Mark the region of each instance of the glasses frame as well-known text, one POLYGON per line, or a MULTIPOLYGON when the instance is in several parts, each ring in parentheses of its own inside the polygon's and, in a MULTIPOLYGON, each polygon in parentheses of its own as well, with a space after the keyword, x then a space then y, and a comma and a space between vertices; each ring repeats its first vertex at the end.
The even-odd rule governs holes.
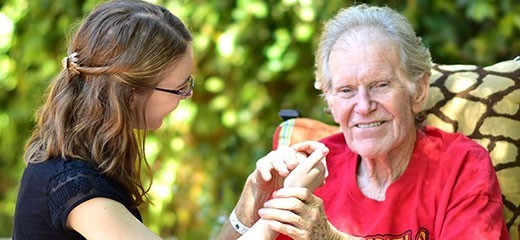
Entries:
POLYGON ((186 82, 186 86, 176 90, 156 87, 153 89, 164 92, 181 96, 183 99, 190 97, 193 93, 194 85, 194 79, 192 75, 191 75, 187 78, 186 82), (187 87, 188 87, 188 89, 184 89, 187 87))

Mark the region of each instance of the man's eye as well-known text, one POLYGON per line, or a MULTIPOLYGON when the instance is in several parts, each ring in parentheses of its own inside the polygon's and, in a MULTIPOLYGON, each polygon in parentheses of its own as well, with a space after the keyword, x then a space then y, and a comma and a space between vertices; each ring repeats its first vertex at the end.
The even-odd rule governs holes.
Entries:
POLYGON ((350 88, 340 88, 338 91, 338 93, 348 93, 352 91, 350 88))
POLYGON ((383 83, 379 83, 375 85, 375 88, 384 88, 389 86, 389 83, 385 82, 381 82, 383 83))
POLYGON ((376 91, 379 92, 388 90, 390 86, 390 83, 388 82, 380 82, 376 84, 371 87, 372 91, 376 91))
POLYGON ((338 89, 336 94, 340 97, 343 98, 348 98, 352 97, 355 93, 354 92, 351 88, 345 87, 338 89))

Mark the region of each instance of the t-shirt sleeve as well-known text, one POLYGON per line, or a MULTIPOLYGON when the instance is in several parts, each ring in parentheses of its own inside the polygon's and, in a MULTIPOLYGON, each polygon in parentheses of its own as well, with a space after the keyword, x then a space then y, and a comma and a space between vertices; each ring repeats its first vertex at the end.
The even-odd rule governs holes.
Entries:
POLYGON ((51 180, 47 192, 49 197, 48 206, 50 214, 51 224, 57 229, 67 231, 66 223, 69 213, 78 205, 90 199, 97 197, 104 197, 112 199, 122 203, 126 206, 125 199, 120 192, 108 179, 104 177, 91 165, 85 161, 75 160, 77 161, 66 162, 56 175, 51 180))

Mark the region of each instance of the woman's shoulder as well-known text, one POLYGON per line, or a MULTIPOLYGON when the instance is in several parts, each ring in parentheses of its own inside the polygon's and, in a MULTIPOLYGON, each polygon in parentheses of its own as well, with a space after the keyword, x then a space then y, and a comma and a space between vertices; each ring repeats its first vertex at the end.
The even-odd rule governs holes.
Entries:
POLYGON ((56 200, 60 204, 72 197, 77 199, 79 194, 85 197, 92 195, 106 193, 112 193, 116 195, 121 195, 124 191, 113 180, 102 174, 100 170, 92 163, 78 159, 54 159, 46 161, 48 162, 49 167, 41 167, 53 169, 54 173, 50 178, 47 190, 51 202, 56 200))
POLYGON ((46 191, 49 197, 48 202, 48 207, 51 214, 51 221, 55 227, 64 227, 64 217, 76 206, 90 199, 97 197, 105 197, 116 200, 122 203, 126 206, 129 206, 128 198, 126 196, 125 191, 120 188, 118 184, 102 174, 94 165, 84 160, 72 159, 67 160, 61 159, 54 162, 49 162, 50 165, 55 165, 55 174, 50 180, 46 191))
POLYGON ((63 159, 54 159, 46 161, 50 168, 54 169, 54 175, 50 179, 48 192, 52 193, 61 189, 67 189, 72 188, 81 190, 83 185, 91 185, 86 187, 96 187, 98 186, 109 185, 106 179, 94 165, 86 161, 78 159, 63 159))
POLYGON ((56 183, 75 175, 82 173, 99 174, 94 166, 86 161, 75 159, 66 159, 58 157, 39 162, 29 162, 24 170, 23 176, 21 181, 22 187, 26 185, 26 187, 31 189, 38 188, 46 189, 52 182, 56 183))
POLYGON ((55 159, 47 160, 47 165, 55 170, 55 173, 53 178, 54 180, 62 178, 68 178, 72 176, 78 177, 85 176, 93 176, 97 177, 101 175, 97 167, 96 168, 93 164, 81 159, 68 159, 59 158, 55 159))
POLYGON ((24 170, 17 201, 17 220, 22 221, 43 216, 57 229, 64 229, 62 224, 64 216, 75 206, 93 196, 112 196, 116 198, 121 195, 114 184, 104 177, 101 174, 94 165, 83 160, 77 159, 67 159, 58 157, 39 162, 29 163, 24 170))
POLYGON ((48 175, 48 177, 52 179, 60 175, 74 174, 79 171, 80 172, 88 171, 91 172, 97 172, 96 167, 92 164, 80 159, 66 159, 61 157, 57 157, 42 162, 32 163, 28 164, 25 170, 27 172, 31 172, 38 175, 48 175))

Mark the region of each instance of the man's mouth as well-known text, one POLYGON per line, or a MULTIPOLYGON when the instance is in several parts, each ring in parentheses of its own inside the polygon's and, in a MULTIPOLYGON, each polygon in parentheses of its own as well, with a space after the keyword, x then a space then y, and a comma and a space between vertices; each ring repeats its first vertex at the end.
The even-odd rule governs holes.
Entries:
POLYGON ((355 126, 359 128, 369 128, 381 126, 385 121, 378 121, 380 122, 364 123, 356 124, 355 126))

